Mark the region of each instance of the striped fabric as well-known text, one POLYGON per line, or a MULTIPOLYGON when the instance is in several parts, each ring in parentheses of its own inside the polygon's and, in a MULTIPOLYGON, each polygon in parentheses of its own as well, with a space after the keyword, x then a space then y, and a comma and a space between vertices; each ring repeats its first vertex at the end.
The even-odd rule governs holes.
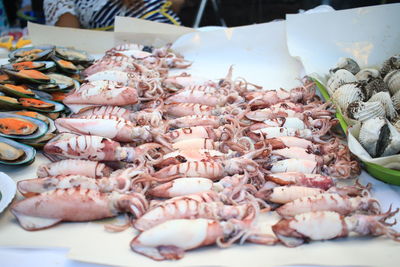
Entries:
POLYGON ((93 29, 104 28, 113 25, 115 16, 121 16, 141 18, 144 17, 148 20, 166 23, 173 23, 173 20, 180 23, 179 19, 173 11, 169 9, 166 11, 166 15, 159 11, 164 7, 167 1, 165 0, 145 0, 143 5, 138 4, 131 6, 128 8, 122 4, 122 1, 109 1, 105 0, 101 1, 95 0, 44 0, 44 8, 47 24, 55 24, 61 15, 66 13, 70 13, 78 17, 82 27, 93 29), (65 5, 61 5, 64 1, 65 5))

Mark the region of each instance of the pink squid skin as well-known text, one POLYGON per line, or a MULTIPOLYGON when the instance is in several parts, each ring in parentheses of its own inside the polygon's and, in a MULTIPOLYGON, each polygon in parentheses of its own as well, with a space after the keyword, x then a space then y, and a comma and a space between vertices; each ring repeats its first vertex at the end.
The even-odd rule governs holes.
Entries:
POLYGON ((108 167, 104 164, 96 161, 92 161, 75 159, 70 159, 68 160, 63 160, 47 164, 43 164, 38 167, 37 174, 39 178, 44 177, 62 175, 77 174, 84 175, 90 177, 99 178, 111 175, 112 169, 108 167))
POLYGON ((395 241, 400 242, 400 234, 389 227, 396 224, 385 221, 394 216, 400 209, 393 210, 392 212, 390 208, 387 212, 374 215, 357 214, 346 217, 335 212, 329 211, 320 211, 303 213, 291 218, 281 220, 271 227, 277 237, 285 246, 294 247, 301 245, 306 241, 322 240, 326 240, 349 236, 352 231, 363 236, 385 236, 395 241))
POLYGON ((278 214, 285 218, 294 216, 298 214, 314 211, 333 211, 343 215, 348 215, 356 211, 366 211, 371 212, 374 214, 378 214, 380 210, 379 204, 377 200, 367 197, 350 197, 333 193, 324 192, 324 193, 314 195, 306 197, 299 198, 287 203, 276 210, 278 214))
POLYGON ((60 118, 56 119, 55 124, 59 132, 75 133, 78 134, 95 135, 109 138, 115 141, 124 142, 131 142, 142 138, 145 140, 151 140, 151 132, 144 127, 136 126, 131 122, 117 117, 107 115, 103 116, 93 116, 77 118, 60 118))
POLYGON ((184 89, 171 96, 165 100, 165 104, 178 103, 194 103, 211 106, 215 107, 218 106, 225 106, 226 104, 239 103, 243 102, 243 98, 236 92, 231 92, 226 95, 218 92, 210 92, 204 91, 207 89, 199 90, 195 90, 198 88, 194 87, 193 89, 189 88, 188 89, 184 89))
POLYGON ((72 221, 76 222, 85 221, 89 221, 112 217, 116 216, 119 212, 127 212, 131 213, 137 217, 141 216, 148 208, 148 203, 144 196, 138 193, 122 194, 115 192, 111 194, 101 193, 95 190, 76 188, 60 189, 40 194, 36 196, 30 197, 16 203, 12 206, 11 211, 17 219, 23 228, 30 231, 34 230, 38 230, 50 227, 62 221, 72 221), (48 219, 50 222, 39 221, 48 219))
POLYGON ((97 115, 98 116, 115 116, 123 119, 127 121, 130 121, 132 117, 132 112, 124 108, 116 106, 100 106, 98 107, 90 108, 75 114, 71 115, 71 118, 75 118, 93 116, 97 115))
POLYGON ((233 117, 229 115, 223 116, 201 115, 191 115, 169 120, 167 124, 171 127, 178 128, 185 128, 199 126, 210 126, 214 128, 217 128, 223 125, 228 123, 228 121, 233 121, 234 119, 233 117))
POLYGON ((201 104, 193 103, 173 103, 169 104, 165 104, 164 107, 164 111, 167 115, 178 118, 181 117, 195 115, 212 115, 212 112, 215 108, 211 106, 201 104))
POLYGON ((62 134, 51 140, 45 145, 44 150, 46 153, 64 158, 81 159, 86 159, 98 161, 121 161, 132 162, 137 159, 141 159, 150 151, 161 146, 159 143, 147 143, 135 148, 131 147, 123 147, 117 142, 104 137, 94 136, 82 136, 66 134, 62 134))
POLYGON ((132 63, 134 60, 128 57, 122 56, 107 56, 97 61, 92 65, 84 70, 82 74, 86 77, 87 77, 98 72, 99 72, 107 70, 117 70, 126 72, 133 71, 132 63))
POLYGON ((121 83, 109 81, 94 81, 82 85, 78 90, 66 96, 66 98, 62 101, 66 104, 84 104, 105 105, 120 106, 134 104, 138 103, 138 94, 135 88, 123 86, 121 83))
POLYGON ((331 177, 319 174, 307 174, 296 172, 287 172, 285 173, 273 173, 266 175, 266 179, 280 185, 296 185, 312 187, 321 188, 319 189, 327 190, 333 186, 334 186, 334 182, 331 177))

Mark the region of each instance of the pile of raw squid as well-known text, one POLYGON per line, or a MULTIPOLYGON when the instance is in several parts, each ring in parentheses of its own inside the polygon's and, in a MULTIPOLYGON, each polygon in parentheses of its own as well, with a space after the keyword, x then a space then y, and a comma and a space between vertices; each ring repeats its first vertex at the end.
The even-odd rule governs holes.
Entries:
POLYGON ((190 63, 167 47, 156 49, 132 44, 115 47, 85 71, 86 83, 66 97, 64 102, 75 113, 69 117, 55 120, 59 135, 46 144, 44 151, 54 162, 38 167, 38 178, 20 181, 17 188, 26 198, 16 203, 11 211, 25 230, 39 230, 53 226, 63 221, 89 221, 112 217, 122 213, 129 215, 126 225, 105 225, 109 231, 120 231, 132 226, 139 231, 130 244, 132 250, 155 260, 178 259, 183 257, 184 251, 212 244, 225 248, 237 241, 271 245, 279 243, 292 247, 311 240, 324 240, 347 236, 353 232, 362 235, 384 235, 399 242, 400 234, 389 227, 394 224, 388 222, 399 210, 382 212, 378 201, 370 196, 370 185, 337 185, 339 180, 357 177, 360 171, 359 164, 352 159, 347 146, 331 133, 331 129, 338 121, 332 117, 334 112, 329 103, 323 103, 315 93, 314 84, 305 81, 303 86, 289 90, 284 89, 265 91, 241 78, 233 79, 231 68, 226 77, 215 82, 186 74, 168 76, 169 68, 189 68, 190 63), (261 215, 270 212, 278 213, 281 219, 272 225, 272 231, 265 232, 261 215))

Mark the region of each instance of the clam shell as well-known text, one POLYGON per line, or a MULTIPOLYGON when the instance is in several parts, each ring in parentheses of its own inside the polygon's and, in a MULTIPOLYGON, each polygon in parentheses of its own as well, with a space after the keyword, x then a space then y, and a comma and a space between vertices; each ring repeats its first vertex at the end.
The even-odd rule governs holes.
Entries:
POLYGON ((385 109, 381 102, 368 102, 356 101, 349 104, 346 111, 349 118, 357 120, 362 122, 372 118, 380 117, 384 117, 385 115, 385 109))
POLYGON ((397 154, 400 152, 400 132, 389 122, 387 122, 390 132, 389 142, 381 156, 383 157, 385 156, 389 156, 397 154))
POLYGON ((388 144, 388 140, 390 135, 390 131, 386 121, 383 117, 378 117, 367 120, 363 122, 360 129, 359 138, 358 138, 360 143, 374 159, 378 154, 382 154, 384 150, 388 144))
POLYGON ((355 101, 362 101, 364 100, 364 96, 359 86, 360 85, 354 84, 356 83, 353 83, 349 84, 345 84, 341 86, 333 93, 332 97, 332 101, 335 103, 344 111, 346 110, 349 104, 355 101))
POLYGON ((341 69, 344 69, 350 72, 354 75, 360 71, 360 68, 357 62, 354 60, 350 58, 340 58, 336 65, 337 66, 329 71, 332 73, 334 73, 341 69))
POLYGON ((378 92, 389 92, 389 89, 383 80, 384 79, 378 78, 374 79, 369 79, 371 80, 367 81, 365 85, 363 85, 363 89, 362 89, 366 98, 367 99, 368 99, 378 92))
POLYGON ((380 77, 380 73, 379 70, 371 68, 366 68, 361 70, 354 76, 356 77, 358 81, 367 81, 372 78, 378 78, 380 77))
POLYGON ((327 88, 331 96, 341 85, 343 85, 344 84, 356 82, 357 80, 355 76, 350 72, 344 69, 339 69, 341 70, 338 70, 331 76, 327 82, 327 88))
POLYGON ((379 92, 375 94, 367 101, 370 102, 380 102, 383 106, 385 110, 386 116, 387 117, 390 119, 392 119, 398 116, 398 114, 395 108, 392 100, 389 93, 387 92, 379 92))
POLYGON ((393 105, 395 109, 399 111, 400 109, 400 92, 397 92, 397 93, 393 95, 391 99, 392 99, 393 105))
POLYGON ((382 77, 384 77, 390 72, 397 69, 400 69, 400 54, 399 54, 391 57, 384 62, 380 70, 382 77))
POLYGON ((384 81, 386 83, 391 94, 392 95, 396 94, 399 90, 400 92, 400 70, 393 70, 385 76, 384 81))
POLYGON ((400 130, 400 117, 397 117, 392 120, 392 124, 399 132, 400 130))

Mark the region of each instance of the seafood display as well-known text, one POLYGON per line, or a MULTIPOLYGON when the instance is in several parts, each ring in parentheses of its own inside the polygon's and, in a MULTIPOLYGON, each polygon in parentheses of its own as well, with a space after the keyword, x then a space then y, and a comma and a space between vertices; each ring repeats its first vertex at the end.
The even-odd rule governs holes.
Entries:
MULTIPOLYGON (((363 185, 358 182, 344 186, 340 182, 356 178, 360 173, 360 167, 345 144, 331 130, 339 122, 334 117, 335 110, 330 103, 323 103, 316 94, 314 83, 304 78, 302 86, 288 90, 283 89, 264 91, 262 87, 233 77, 233 68, 229 69, 226 76, 216 81, 199 78, 186 74, 169 76, 169 68, 189 68, 191 64, 168 47, 157 48, 126 44, 111 49, 83 72, 83 84, 65 96, 64 103, 74 112, 70 116, 55 119, 55 126, 59 133, 44 146, 44 153, 54 162, 38 167, 36 178, 19 181, 17 188, 25 198, 12 206, 11 211, 23 229, 34 231, 52 227, 59 223, 91 221, 127 214, 126 225, 105 224, 107 231, 121 231, 132 226, 139 232, 130 242, 131 250, 154 260, 179 260, 186 251, 209 245, 225 248, 234 244, 248 242, 270 246, 280 243, 291 248, 307 241, 347 237, 351 231, 361 235, 382 236, 398 241, 400 234, 393 230, 389 221, 399 210, 382 211, 379 202, 371 196, 371 185, 363 185), (273 231, 267 232, 256 225, 264 223, 262 214, 273 213, 280 216, 280 221, 268 226, 273 231)), ((89 57, 83 52, 70 53, 56 48, 54 57, 57 66, 67 67, 73 73, 89 57)), ((360 71, 354 62, 341 62, 337 74, 344 67, 352 76, 360 71)), ((365 100, 364 93, 356 86, 352 86, 352 102, 365 100)), ((389 145, 384 148, 373 147, 382 154, 397 148, 389 145)), ((339 81, 332 82, 333 93, 339 92, 339 81)), ((391 132, 385 120, 380 131, 391 132)), ((383 109, 384 105, 379 102, 378 107, 383 109)))
POLYGON ((327 83, 327 88, 332 100, 343 115, 349 125, 357 123, 361 124, 358 140, 372 158, 376 158, 394 155, 400 153, 400 134, 398 125, 400 108, 398 99, 400 94, 397 94, 400 89, 400 55, 395 55, 384 61, 380 68, 367 68, 361 69, 355 60, 348 58, 343 58, 339 60, 336 67, 330 70, 331 75, 327 83))
MULTIPOLYGON (((50 46, 36 46, 32 47, 17 49, 9 54, 9 59, 10 63, 1 66, 1 72, 4 78, 0 86, 0 136, 10 138, 16 141, 41 149, 47 141, 55 137, 54 131, 56 130, 53 119, 63 115, 67 111, 64 105, 60 102, 70 91, 79 88, 80 73, 93 61, 85 52, 79 51, 69 48, 65 48, 50 46), (72 64, 76 68, 72 71, 70 70, 72 64)), ((26 159, 19 161, 15 159, 11 161, 2 161, 3 164, 31 163, 33 159, 26 159)), ((15 148, 10 146, 6 152, 15 153, 15 148)), ((34 154, 29 153, 30 157, 34 154)))

